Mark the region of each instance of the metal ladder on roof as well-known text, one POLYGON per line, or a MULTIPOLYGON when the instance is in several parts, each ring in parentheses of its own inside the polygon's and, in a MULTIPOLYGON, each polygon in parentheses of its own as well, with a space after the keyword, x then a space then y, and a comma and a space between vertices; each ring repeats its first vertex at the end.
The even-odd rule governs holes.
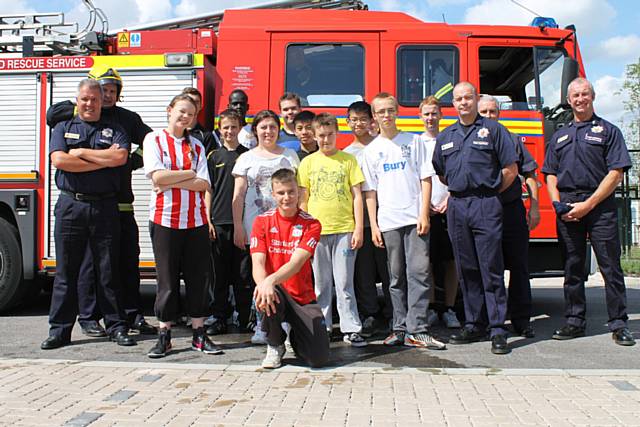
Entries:
POLYGON ((0 15, 0 53, 11 54, 18 56, 41 56, 54 54, 69 55, 85 54, 102 49, 100 42, 102 35, 108 33, 108 22, 105 14, 93 4, 92 0, 82 0, 82 3, 89 9, 89 21, 81 30, 77 23, 65 22, 64 13, 44 13, 22 14, 0 15), (100 32, 93 31, 98 21, 102 27, 100 32))
MULTIPOLYGON (((224 10, 220 10, 212 12, 196 15, 134 26, 130 26, 125 29, 116 30, 110 33, 115 34, 120 31, 164 30, 175 29, 211 28, 217 32, 219 25, 223 18, 224 10)), ((343 10, 365 10, 369 8, 362 0, 279 0, 247 6, 241 9, 320 9, 343 10)))

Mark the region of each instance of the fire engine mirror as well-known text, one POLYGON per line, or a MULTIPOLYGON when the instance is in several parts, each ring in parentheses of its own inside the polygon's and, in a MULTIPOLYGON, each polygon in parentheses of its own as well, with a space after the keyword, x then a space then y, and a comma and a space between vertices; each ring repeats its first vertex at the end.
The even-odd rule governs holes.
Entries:
POLYGON ((574 59, 569 57, 565 57, 564 60, 562 73, 561 96, 561 103, 566 103, 567 96, 568 92, 568 86, 572 80, 578 77, 578 62, 574 59))
POLYGON ((193 66, 193 55, 190 53, 175 53, 171 54, 165 54, 165 67, 176 67, 193 66))

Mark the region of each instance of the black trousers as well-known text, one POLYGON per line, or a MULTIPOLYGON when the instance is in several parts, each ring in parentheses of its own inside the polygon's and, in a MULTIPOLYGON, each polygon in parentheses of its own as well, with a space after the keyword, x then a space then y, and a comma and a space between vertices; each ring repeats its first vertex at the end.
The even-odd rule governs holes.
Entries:
POLYGON ((234 298, 239 322, 242 327, 248 324, 254 286, 251 269, 251 260, 248 251, 240 249, 233 244, 234 225, 230 224, 215 225, 217 239, 211 243, 211 248, 213 259, 214 278, 211 296, 212 303, 211 312, 218 319, 225 319, 232 313, 233 309, 229 303, 229 286, 233 286, 234 298))
POLYGON ((512 326, 521 330, 529 326, 532 313, 532 301, 528 265, 529 232, 526 220, 526 210, 521 199, 503 205, 503 232, 502 247, 505 269, 510 271, 508 290, 507 310, 511 319, 512 326))
MULTIPOLYGON (((617 211, 614 197, 610 196, 577 222, 565 222, 558 218, 556 222, 559 240, 565 256, 565 275, 564 280, 565 314, 568 324, 584 328, 586 324, 586 300, 584 283, 587 279, 585 270, 586 250, 586 240, 588 235, 596 256, 600 270, 605 282, 605 292, 608 315, 608 326, 611 331, 627 326, 626 293, 623 273, 620 263, 621 250, 618 229, 617 211)), ((590 196, 586 194, 579 194, 561 193, 561 201, 570 203, 583 201, 590 196)))
POLYGON ((267 341, 270 346, 278 346, 284 344, 286 335, 281 326, 281 322, 287 322, 291 325, 290 340, 296 354, 312 367, 322 367, 328 362, 329 354, 329 340, 326 325, 319 305, 315 302, 304 305, 298 304, 281 286, 277 286, 276 291, 280 301, 276 307, 276 313, 269 316, 262 316, 262 329, 267 335, 267 341))
MULTIPOLYGON (((119 273, 118 281, 121 292, 121 299, 126 318, 130 325, 143 318, 143 313, 140 292, 140 283, 139 260, 140 251, 139 244, 139 230, 135 219, 134 212, 119 212, 120 224, 119 273)), ((78 282, 78 289, 79 311, 78 321, 83 326, 89 321, 97 321, 102 317, 96 302, 96 280, 90 248, 87 246, 87 251, 81 267, 78 282)))
POLYGON ((157 281, 157 288, 154 309, 156 317, 163 322, 175 322, 180 314, 180 277, 184 279, 186 291, 187 313, 191 318, 201 318, 207 316, 208 308, 208 297, 211 284, 211 274, 212 270, 208 229, 208 225, 187 229, 173 229, 150 222, 150 232, 156 265, 157 281))
POLYGON ((370 227, 365 227, 363 235, 363 244, 357 253, 355 265, 354 284, 359 315, 364 318, 377 315, 380 310, 376 284, 379 280, 381 282, 384 296, 384 305, 382 310, 383 316, 390 319, 393 315, 389 290, 389 276, 386 250, 375 246, 372 241, 370 227))
POLYGON ((99 309, 103 313, 107 332, 112 334, 119 330, 127 331, 127 326, 119 297, 117 265, 120 233, 119 216, 116 199, 112 198, 95 201, 77 201, 62 193, 55 206, 55 218, 54 233, 56 252, 56 276, 54 282, 49 316, 50 334, 69 341, 74 323, 78 313, 78 283, 81 266, 89 247, 93 264, 96 287, 96 299, 99 309))

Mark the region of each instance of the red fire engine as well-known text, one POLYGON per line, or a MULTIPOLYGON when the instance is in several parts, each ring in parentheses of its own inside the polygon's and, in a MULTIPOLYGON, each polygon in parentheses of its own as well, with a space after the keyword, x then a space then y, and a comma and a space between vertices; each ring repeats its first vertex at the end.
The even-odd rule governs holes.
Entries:
MULTIPOLYGON (((444 104, 443 128, 455 121, 455 113, 450 105, 453 84, 465 80, 477 85, 481 93, 493 95, 501 101, 501 122, 520 137, 541 166, 544 157, 545 139, 571 118, 563 99, 569 80, 584 73, 574 27, 560 29, 545 20, 534 26, 454 25, 424 22, 403 13, 368 11, 360 1, 350 0, 295 1, 275 3, 274 7, 294 7, 286 10, 260 9, 234 10, 121 31, 112 35, 86 30, 70 34, 52 31, 51 26, 63 25, 61 13, 25 17, 0 17, 0 252, 0 311, 20 302, 37 288, 38 279, 56 270, 53 237, 53 209, 59 193, 52 179, 54 171, 48 160, 49 130, 45 122, 45 111, 53 103, 74 98, 77 83, 94 64, 105 63, 119 70, 124 80, 121 105, 140 114, 149 127, 160 128, 166 124, 165 108, 171 97, 187 86, 197 87, 204 95, 205 107, 200 119, 210 129, 216 112, 224 108, 230 91, 240 88, 248 94, 252 114, 265 107, 278 111, 277 99, 285 90, 299 93, 306 108, 315 112, 328 111, 339 117, 342 145, 347 144, 346 107, 355 100, 369 100, 381 90, 396 94, 400 104, 399 126, 406 131, 422 132, 422 124, 417 117, 417 107, 422 97, 436 93, 444 104), (44 18, 60 21, 42 25, 44 18)), ((533 275, 556 273, 562 269, 556 237, 554 215, 545 189, 540 190, 541 225, 531 235, 530 267, 533 275)), ((140 171, 134 172, 135 213, 140 227, 141 268, 152 274, 154 265, 148 229, 147 206, 151 187, 140 171)), ((106 22, 100 11, 92 8, 91 19, 106 22)))

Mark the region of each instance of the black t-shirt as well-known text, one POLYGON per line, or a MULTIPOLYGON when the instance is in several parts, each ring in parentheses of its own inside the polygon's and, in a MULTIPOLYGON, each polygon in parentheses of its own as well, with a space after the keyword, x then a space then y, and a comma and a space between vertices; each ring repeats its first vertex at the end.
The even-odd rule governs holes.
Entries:
POLYGON ((300 150, 296 152, 300 161, 301 161, 306 157, 311 154, 319 150, 317 146, 314 150, 309 152, 303 150, 302 145, 301 146, 300 150))
POLYGON ((234 151, 227 149, 224 145, 212 151, 208 157, 208 167, 213 194, 212 201, 212 205, 210 210, 212 222, 217 225, 233 225, 232 206, 232 200, 234 188, 234 178, 231 174, 236 161, 240 155, 249 150, 240 144, 234 151))

